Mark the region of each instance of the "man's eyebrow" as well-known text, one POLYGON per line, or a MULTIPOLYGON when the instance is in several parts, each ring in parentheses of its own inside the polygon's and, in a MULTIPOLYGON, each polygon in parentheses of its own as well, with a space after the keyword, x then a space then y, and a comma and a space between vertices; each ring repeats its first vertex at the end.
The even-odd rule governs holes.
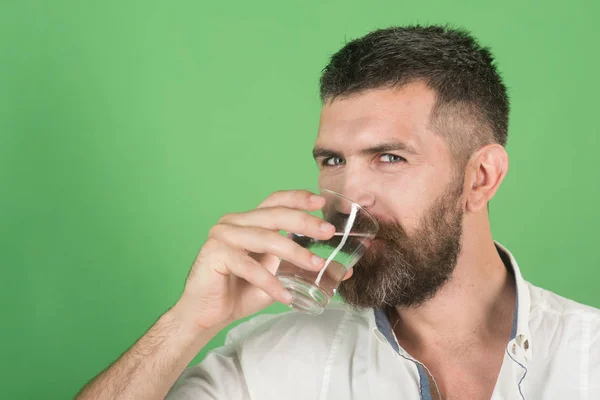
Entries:
POLYGON ((322 157, 324 158, 337 157, 341 156, 341 154, 332 150, 324 148, 319 146, 315 146, 312 153, 314 158, 316 159, 322 157))
POLYGON ((360 155, 370 155, 378 153, 383 153, 391 151, 402 151, 409 154, 418 155, 419 153, 411 146, 406 143, 398 141, 393 141, 389 142, 386 142, 364 149, 359 152, 360 155))
MULTIPOLYGON (((368 148, 363 149, 359 151, 359 155, 365 156, 379 153, 383 153, 391 151, 402 151, 411 154, 416 155, 420 154, 413 147, 403 142, 395 141, 382 143, 368 148)), ((333 150, 324 148, 319 146, 315 146, 313 150, 313 156, 315 159, 321 157, 340 157, 343 155, 341 153, 333 150)))

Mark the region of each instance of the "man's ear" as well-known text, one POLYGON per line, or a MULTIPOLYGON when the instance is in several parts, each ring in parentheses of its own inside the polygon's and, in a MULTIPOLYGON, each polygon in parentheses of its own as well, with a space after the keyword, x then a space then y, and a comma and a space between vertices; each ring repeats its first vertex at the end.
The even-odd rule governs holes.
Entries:
POLYGON ((506 175, 508 168, 508 156, 506 150, 500 144, 490 144, 481 148, 472 155, 468 163, 465 180, 466 184, 465 190, 466 196, 466 210, 470 212, 477 212, 487 207, 488 202, 492 199, 506 175))

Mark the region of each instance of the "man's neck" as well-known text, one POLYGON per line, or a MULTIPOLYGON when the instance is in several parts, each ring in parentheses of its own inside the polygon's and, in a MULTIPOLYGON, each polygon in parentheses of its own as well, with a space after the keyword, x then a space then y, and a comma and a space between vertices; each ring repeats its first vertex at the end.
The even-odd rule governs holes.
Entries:
POLYGON ((396 319, 392 318, 392 324, 396 325, 395 332, 400 342, 409 352, 413 351, 418 353, 441 343, 451 347, 464 343, 467 337, 471 344, 509 340, 515 302, 515 282, 499 255, 490 234, 485 236, 479 233, 471 236, 463 235, 463 246, 453 276, 432 299, 419 307, 409 308, 396 307, 396 319))

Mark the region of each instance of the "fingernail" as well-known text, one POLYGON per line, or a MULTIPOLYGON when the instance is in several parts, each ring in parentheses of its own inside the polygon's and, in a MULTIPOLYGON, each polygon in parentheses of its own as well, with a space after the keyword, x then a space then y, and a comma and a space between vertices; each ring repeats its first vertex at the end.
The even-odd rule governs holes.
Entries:
POLYGON ((287 304, 291 303, 293 299, 293 295, 287 290, 285 290, 282 295, 282 296, 284 300, 287 304))
POLYGON ((325 261, 322 258, 316 255, 313 255, 312 258, 312 263, 316 266, 322 265, 321 264, 325 261))
POLYGON ((322 232, 326 232, 332 229, 333 227, 334 226, 328 223, 323 223, 320 225, 320 229, 322 232))
POLYGON ((315 194, 311 195, 310 200, 311 202, 315 202, 316 203, 320 201, 321 199, 321 197, 317 195, 313 195, 315 194))

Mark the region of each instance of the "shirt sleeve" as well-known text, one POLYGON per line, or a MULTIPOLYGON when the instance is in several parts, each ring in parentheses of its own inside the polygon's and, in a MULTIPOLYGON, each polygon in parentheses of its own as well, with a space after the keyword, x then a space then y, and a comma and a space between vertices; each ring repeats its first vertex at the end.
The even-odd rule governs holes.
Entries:
POLYGON ((166 396, 165 400, 219 400, 231 399, 250 400, 247 387, 241 369, 235 344, 229 344, 223 347, 211 351, 200 364, 187 368, 174 385, 166 396))

